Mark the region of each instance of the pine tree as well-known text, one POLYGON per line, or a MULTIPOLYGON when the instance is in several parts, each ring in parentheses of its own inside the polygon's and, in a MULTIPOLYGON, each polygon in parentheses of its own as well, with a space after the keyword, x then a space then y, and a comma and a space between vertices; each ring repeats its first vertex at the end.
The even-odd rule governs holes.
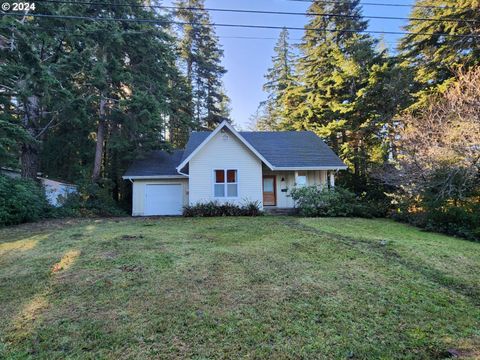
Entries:
MULTIPOLYGON (((403 97, 395 98, 387 107, 382 104, 384 97, 377 97, 383 92, 404 94, 401 88, 392 89, 388 79, 396 79, 395 75, 399 70, 396 63, 388 60, 387 54, 376 50, 377 41, 369 36, 362 33, 367 27, 367 22, 362 19, 360 1, 327 3, 318 1, 313 3, 309 10, 310 17, 301 47, 302 53, 297 65, 296 84, 288 89, 285 97, 287 106, 287 118, 281 127, 296 130, 312 130, 324 138, 353 170, 353 187, 359 191, 373 164, 384 160, 388 151, 388 136, 385 130, 392 123, 395 113, 404 101, 403 97), (334 13, 341 16, 327 17, 319 14, 334 13)), ((406 86, 402 81, 396 81, 395 86, 406 86)))
MULTIPOLYGON (((63 88, 69 90, 72 95, 72 101, 60 103, 66 121, 59 123, 46 138, 42 156, 42 170, 53 176, 76 182, 80 179, 90 177, 103 184, 109 184, 115 199, 121 199, 125 190, 121 175, 133 158, 152 149, 170 149, 172 145, 166 141, 171 139, 175 146, 182 146, 191 127, 190 92, 186 79, 177 67, 175 38, 167 34, 171 31, 166 27, 152 24, 128 22, 90 22, 86 23, 66 21, 64 25, 68 31, 62 45, 70 51, 68 61, 62 61, 56 74, 63 88)), ((111 7, 80 4, 63 7, 74 13, 95 16, 124 17, 162 20, 154 12, 138 7, 111 7)))
MULTIPOLYGON (((81 70, 81 75, 68 80, 79 88, 85 99, 81 106, 86 106, 90 114, 96 114, 84 125, 94 128, 95 149, 92 169, 92 180, 97 181, 108 178, 118 185, 121 172, 125 165, 125 161, 139 152, 146 151, 150 148, 168 148, 164 137, 169 109, 169 85, 180 75, 176 72, 173 39, 168 36, 165 28, 148 23, 118 22, 93 22, 76 29, 81 35, 71 39, 71 44, 76 61, 72 66, 81 70)), ((95 3, 76 10, 86 12, 95 17, 106 16, 113 18, 134 18, 162 20, 157 14, 150 10, 139 7, 100 6, 95 3)), ((70 70, 75 74, 75 68, 70 70)))
POLYGON ((214 33, 213 29, 209 25, 204 27, 205 32, 202 43, 201 52, 203 62, 199 72, 203 79, 203 85, 205 88, 205 115, 202 121, 206 127, 211 129, 223 121, 229 114, 224 112, 228 110, 228 106, 223 106, 229 102, 228 98, 224 92, 223 84, 221 79, 226 72, 221 63, 221 59, 223 56, 223 51, 219 48, 218 39, 214 33))
MULTIPOLYGON (((76 182, 90 178, 112 193, 115 200, 124 200, 127 193, 126 184, 120 177, 132 159, 153 149, 169 149, 185 145, 189 131, 193 126, 192 92, 187 78, 178 67, 178 46, 170 28, 161 24, 112 21, 91 21, 26 17, 21 21, 5 15, 1 20, 0 40, 1 62, 0 75, 2 79, 0 105, 0 160, 2 165, 14 165, 20 153, 24 176, 35 177, 39 170, 50 176, 76 182)), ((72 4, 42 3, 37 5, 39 13, 114 18, 166 20, 156 12, 141 6, 119 6, 95 3, 80 3, 72 4)), ((214 110, 222 114, 228 109, 225 96, 214 110)), ((209 90, 212 97, 218 96, 213 92, 223 93, 213 81, 209 90)), ((216 62, 205 62, 209 67, 216 62)), ((132 5, 142 5, 139 0, 132 5)))
POLYGON ((171 80, 169 99, 170 99, 169 106, 170 110, 168 116, 168 140, 174 148, 184 148, 188 141, 191 130, 196 126, 193 115, 191 90, 188 84, 188 80, 179 73, 171 80))
MULTIPOLYGON (((61 85, 57 78, 59 66, 69 55, 61 45, 66 36, 60 24, 52 19, 28 18, 20 20, 4 16, 0 21, 0 43, 1 59, 0 77, 2 81, 0 90, 4 96, 2 100, 2 119, 4 123, 3 128, 11 134, 17 135, 17 144, 9 143, 9 151, 19 152, 11 155, 21 158, 19 163, 23 177, 35 179, 40 165, 40 156, 44 139, 52 128, 62 119, 62 100, 66 102, 70 101, 69 94, 61 85)), ((39 4, 39 11, 50 13, 55 6, 48 4, 39 4)))
POLYGON ((374 49, 375 41, 368 36, 352 32, 344 32, 340 30, 356 30, 361 31, 366 29, 367 23, 361 18, 359 0, 347 3, 334 3, 314 2, 309 10, 311 14, 301 48, 303 53, 298 65, 298 73, 300 88, 290 90, 296 96, 300 98, 298 108, 292 115, 298 120, 293 122, 293 126, 297 129, 311 129, 328 139, 331 145, 336 151, 340 152, 340 142, 344 143, 343 153, 351 151, 344 144, 349 141, 354 154, 348 156, 356 158, 353 165, 357 174, 361 171, 358 163, 361 140, 351 137, 361 137, 360 126, 363 121, 362 116, 355 108, 357 93, 364 85, 368 78, 368 69, 375 63, 377 55, 374 49), (347 16, 326 17, 321 14, 330 12, 347 16), (326 31, 338 28, 338 32, 326 31))
POLYGON ((476 0, 459 0, 454 2, 443 0, 419 0, 415 3, 422 7, 414 7, 410 17, 420 19, 430 18, 436 21, 411 20, 405 29, 412 33, 421 33, 421 35, 413 34, 406 35, 402 40, 400 48, 408 66, 414 69, 418 92, 417 96, 418 100, 417 107, 424 103, 430 93, 445 89, 460 68, 467 69, 480 64, 480 3, 476 0), (448 34, 452 36, 442 36, 437 34, 448 34), (457 21, 449 21, 449 19, 457 19, 457 21))
POLYGON ((188 25, 183 25, 182 38, 180 48, 185 64, 187 77, 192 88, 194 116, 198 126, 212 128, 229 116, 224 111, 229 108, 223 105, 228 99, 223 89, 222 78, 226 71, 221 64, 223 53, 211 22, 208 12, 204 10, 204 0, 181 0, 176 3, 178 8, 177 17, 188 25))
POLYGON ((259 106, 266 111, 259 119, 258 128, 262 130, 274 130, 278 128, 281 123, 285 122, 285 117, 286 111, 285 106, 286 98, 285 98, 287 90, 294 85, 294 70, 295 56, 292 47, 289 43, 289 34, 287 29, 283 29, 281 33, 274 49, 275 54, 272 58, 272 66, 268 71, 265 77, 267 81, 264 85, 263 89, 268 95, 267 100, 259 106))

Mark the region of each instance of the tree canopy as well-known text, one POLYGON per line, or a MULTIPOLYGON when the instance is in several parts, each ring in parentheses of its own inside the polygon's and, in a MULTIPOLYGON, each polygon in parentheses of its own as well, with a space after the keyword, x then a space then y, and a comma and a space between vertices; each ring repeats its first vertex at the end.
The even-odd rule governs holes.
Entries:
POLYGON ((120 177, 132 159, 154 149, 170 150, 185 145, 190 131, 203 126, 212 127, 228 115, 228 99, 223 90, 222 77, 226 71, 221 65, 222 53, 206 11, 192 13, 195 29, 193 39, 189 40, 189 28, 179 32, 169 24, 171 19, 138 1, 133 1, 130 7, 107 3, 37 3, 37 13, 61 16, 75 15, 93 19, 102 18, 127 19, 131 21, 90 21, 82 19, 2 16, 0 25, 1 77, 0 154, 3 166, 21 167, 23 177, 34 178, 41 172, 51 177, 77 182, 90 178, 109 191, 116 200, 128 199, 128 187, 120 177), (192 65, 192 73, 183 68, 180 56, 192 65), (190 41, 194 44, 189 48, 186 44, 190 41))

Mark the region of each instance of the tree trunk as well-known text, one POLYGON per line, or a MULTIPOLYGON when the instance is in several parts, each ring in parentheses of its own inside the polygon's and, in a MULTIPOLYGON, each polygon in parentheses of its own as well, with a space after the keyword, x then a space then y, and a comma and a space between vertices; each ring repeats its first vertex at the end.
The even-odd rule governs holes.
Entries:
POLYGON ((111 157, 111 164, 110 177, 113 181, 112 198, 118 203, 120 200, 120 185, 122 181, 121 178, 118 173, 118 168, 119 170, 120 166, 118 159, 118 152, 117 150, 113 150, 110 155, 111 157))
POLYGON ((354 145, 353 154, 354 176, 359 177, 360 175, 360 167, 359 150, 358 141, 355 141, 354 145))
POLYGON ((393 124, 389 124, 388 127, 388 137, 390 145, 390 155, 392 160, 395 161, 398 159, 398 153, 396 141, 396 132, 395 125, 393 124))
POLYGON ((105 113, 106 101, 102 97, 100 101, 99 110, 99 115, 100 115, 97 129, 96 140, 96 144, 94 166, 92 176, 92 180, 95 181, 99 180, 101 173, 102 163, 104 150, 104 146, 106 125, 106 111, 105 113))
MULTIPOLYGON (((24 178, 36 179, 39 168, 39 150, 37 144, 30 142, 22 143, 20 160, 21 164, 21 176, 24 178)), ((27 100, 27 104, 24 104, 25 110, 23 125, 24 127, 34 139, 37 134, 36 130, 39 125, 40 116, 39 115, 39 100, 37 96, 30 96, 27 100)))
POLYGON ((39 153, 37 145, 24 143, 21 149, 21 174, 22 178, 36 179, 39 167, 39 153))
POLYGON ((338 142, 337 133, 335 132, 330 135, 331 146, 335 153, 338 154, 339 154, 339 146, 338 142))
POLYGON ((187 76, 188 84, 193 87, 192 84, 193 65, 193 61, 191 57, 191 55, 190 54, 187 58, 187 76))

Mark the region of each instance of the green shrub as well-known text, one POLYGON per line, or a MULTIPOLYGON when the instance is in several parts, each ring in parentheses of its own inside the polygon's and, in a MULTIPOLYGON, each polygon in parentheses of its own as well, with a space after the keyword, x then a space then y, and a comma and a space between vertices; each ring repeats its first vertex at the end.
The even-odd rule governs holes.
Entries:
POLYGON ((13 225, 31 221, 35 221, 45 217, 50 213, 50 207, 48 203, 44 192, 41 186, 32 180, 20 179, 16 179, 4 176, 0 176, 0 225, 13 225))
POLYGON ((325 189, 320 189, 315 186, 311 186, 292 189, 291 194, 292 198, 296 203, 302 216, 313 217, 363 217, 368 218, 384 216, 386 208, 374 202, 363 200, 352 192, 348 190, 338 187, 333 190, 325 189))
POLYGON ((238 205, 231 203, 221 203, 214 201, 213 202, 201 203, 196 204, 191 206, 185 206, 183 212, 183 217, 210 217, 233 216, 260 216, 263 214, 260 208, 260 204, 257 202, 247 202, 242 205, 238 205))
POLYGON ((423 228, 429 231, 440 232, 450 235, 457 236, 476 241, 480 241, 480 204, 466 204, 462 206, 447 205, 442 207, 432 208, 428 207, 418 208, 413 211, 411 210, 413 207, 403 204, 393 216, 395 220, 406 222, 412 225, 423 228))
POLYGON ((126 216, 126 212, 119 208, 116 202, 114 201, 106 184, 101 185, 87 180, 79 184, 78 193, 69 195, 65 200, 64 204, 61 208, 55 209, 56 217, 99 217, 126 216))

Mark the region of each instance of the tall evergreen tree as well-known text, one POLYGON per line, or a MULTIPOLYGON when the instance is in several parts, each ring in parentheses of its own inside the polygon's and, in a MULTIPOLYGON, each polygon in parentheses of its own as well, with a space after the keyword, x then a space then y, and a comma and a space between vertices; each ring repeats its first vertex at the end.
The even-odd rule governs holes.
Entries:
POLYGON ((285 105, 285 97, 287 90, 295 84, 294 77, 294 73, 295 55, 292 47, 289 43, 289 34, 287 29, 281 30, 281 32, 274 50, 275 54, 272 58, 272 67, 268 71, 265 77, 267 81, 264 85, 263 89, 268 95, 267 100, 259 106, 266 111, 259 119, 257 127, 262 130, 272 130, 277 129, 279 125, 284 121, 286 112, 285 105))
POLYGON ((178 8, 177 17, 186 24, 182 28, 181 53, 185 63, 187 77, 192 88, 194 116, 198 126, 211 128, 229 116, 224 112, 228 107, 223 106, 228 98, 223 90, 222 78, 226 71, 221 64, 223 53, 211 22, 210 16, 204 8, 204 0, 180 0, 176 2, 178 8))
MULTIPOLYGON (((23 177, 36 178, 40 165, 40 154, 42 150, 43 141, 53 126, 57 124, 62 118, 63 109, 61 103, 70 101, 69 93, 62 87, 57 75, 61 62, 70 56, 65 50, 62 44, 66 36, 62 30, 63 26, 53 19, 39 18, 13 18, 4 16, 0 21, 0 43, 1 61, 0 76, 2 80, 0 86, 3 128, 11 134, 17 134, 18 144, 10 144, 11 151, 18 151, 16 155, 20 157, 20 166, 23 177)), ((55 6, 50 4, 39 4, 39 11, 49 14, 55 6)))
MULTIPOLYGON (((399 70, 394 62, 390 63, 385 53, 376 50, 377 41, 363 32, 368 27, 361 15, 360 0, 350 2, 332 2, 314 1, 309 10, 310 18, 301 47, 302 53, 297 65, 297 84, 288 89, 286 97, 287 109, 287 121, 283 124, 283 128, 299 130, 312 130, 327 140, 353 170, 353 184, 358 191, 365 180, 372 164, 385 158, 387 153, 385 128, 393 121, 394 112, 389 109, 397 109, 400 99, 396 99, 394 104, 388 104, 389 112, 382 112, 383 105, 375 97, 389 86, 388 79, 395 78, 394 73, 399 70), (331 17, 321 15, 325 13, 334 13, 339 16, 331 17)), ((395 82, 395 86, 404 86, 403 82, 395 82)))
POLYGON ((466 69, 480 64, 480 3, 476 0, 458 0, 454 2, 443 0, 417 0, 416 4, 421 6, 413 8, 411 17, 415 19, 431 19, 435 21, 411 20, 405 29, 412 33, 403 38, 400 48, 408 66, 414 69, 417 86, 418 105, 422 104, 430 94, 448 86, 449 82, 445 82, 455 77, 455 73, 461 68, 466 69), (452 36, 442 36, 436 34, 448 34, 452 36))
MULTIPOLYGON (((3 165, 15 158, 15 152, 21 152, 25 176, 34 177, 38 169, 50 176, 77 182, 83 178, 92 178, 102 184, 107 184, 115 199, 120 200, 125 197, 125 185, 121 178, 122 173, 134 157, 151 149, 169 149, 173 146, 182 146, 192 124, 190 88, 186 79, 177 66, 177 51, 176 40, 167 26, 150 23, 111 21, 91 21, 60 19, 26 18, 21 21, 4 16, 1 24, 9 28, 0 33, 0 45, 2 53, 1 81, 1 97, 0 134, 11 134, 14 141, 0 141, 0 153, 3 165), (169 138, 174 144, 168 143, 169 138)), ((67 4, 41 3, 38 9, 41 13, 60 15, 77 15, 93 17, 166 20, 153 11, 142 7, 92 3, 67 4)))
POLYGON ((361 126, 364 120, 363 115, 359 113, 355 107, 358 91, 365 85, 368 78, 368 70, 377 60, 378 55, 374 49, 375 42, 369 36, 353 32, 351 30, 364 31, 368 24, 362 19, 359 0, 347 3, 336 3, 314 2, 309 10, 310 18, 301 48, 303 53, 298 64, 298 72, 300 87, 293 90, 293 95, 300 98, 298 108, 292 114, 297 120, 293 122, 293 127, 299 129, 311 129, 328 139, 333 148, 338 152, 342 151, 345 158, 351 158, 355 173, 360 174, 360 150, 363 136, 361 126), (325 13, 333 13, 345 16, 329 17, 319 15, 325 13), (341 30, 350 30, 346 32, 341 30))
MULTIPOLYGON (((92 177, 95 181, 106 177, 113 186, 114 197, 118 198, 122 181, 120 176, 130 160, 139 153, 148 151, 153 148, 169 148, 165 137, 170 119, 176 119, 176 126, 186 122, 189 127, 187 118, 178 112, 175 108, 182 109, 180 91, 189 91, 176 67, 174 39, 167 34, 167 27, 145 23, 120 22, 95 22, 86 24, 77 30, 85 36, 76 36, 71 43, 77 63, 72 63, 73 67, 81 70, 70 82, 79 88, 84 99, 80 106, 86 106, 89 113, 97 115, 87 120, 89 127, 93 128, 95 144, 92 177)), ((96 3, 77 10, 83 11, 97 17, 106 16, 114 18, 132 18, 162 20, 154 11, 139 7, 100 6, 96 3)))

